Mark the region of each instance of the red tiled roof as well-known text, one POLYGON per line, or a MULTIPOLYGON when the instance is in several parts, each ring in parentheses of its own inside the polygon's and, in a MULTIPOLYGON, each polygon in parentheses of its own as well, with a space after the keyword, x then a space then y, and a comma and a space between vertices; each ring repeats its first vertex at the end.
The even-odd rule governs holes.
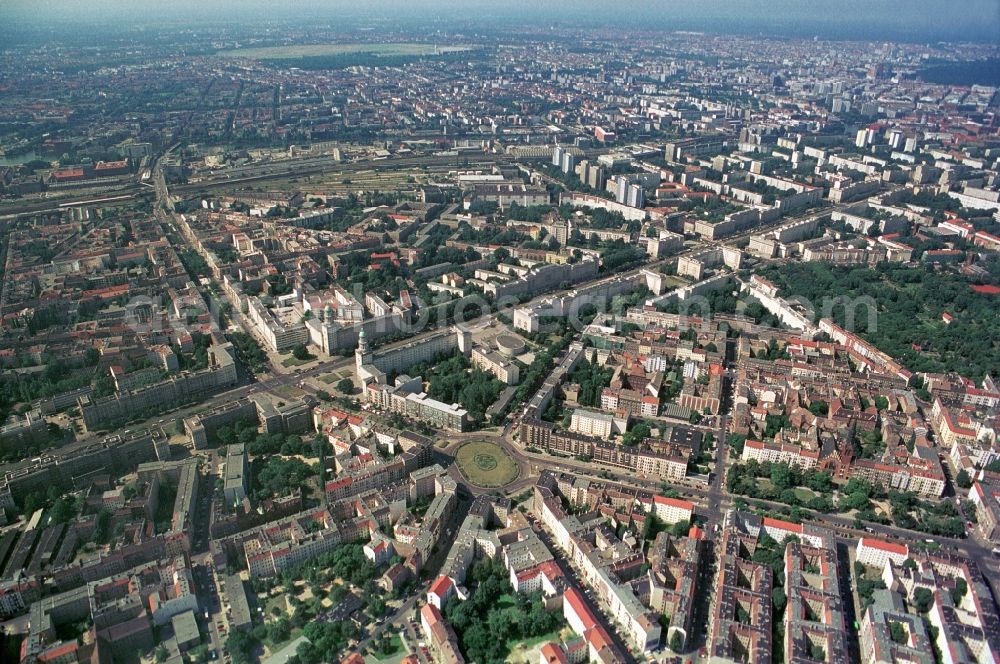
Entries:
POLYGON ((589 630, 597 625, 596 620, 590 612, 579 593, 575 588, 569 588, 564 594, 564 600, 569 603, 571 609, 581 622, 585 630, 589 630))
POLYGON ((429 604, 425 604, 421 609, 421 613, 422 617, 428 625, 428 627, 432 627, 435 624, 443 619, 442 615, 435 605, 429 604))
POLYGON ((58 178, 79 177, 84 177, 84 170, 81 168, 74 168, 72 169, 66 169, 56 170, 52 171, 52 177, 58 178))
POLYGON ((587 630, 584 637, 590 644, 592 648, 598 652, 605 648, 611 648, 613 643, 609 635, 603 626, 597 624, 592 628, 587 630))
POLYGON ((550 642, 545 644, 541 647, 540 652, 543 660, 549 664, 563 664, 569 662, 564 652, 555 644, 550 642))
POLYGON ((529 568, 528 568, 521 571, 516 574, 516 578, 520 581, 524 581, 536 577, 540 572, 539 566, 534 566, 529 568))
POLYGON ((798 533, 802 533, 803 529, 802 525, 768 517, 764 517, 763 520, 763 525, 766 526, 798 533))
POLYGON ((332 481, 327 483, 325 487, 327 491, 331 491, 344 486, 348 486, 353 483, 353 479, 350 477, 346 477, 341 479, 332 481))
POLYGON ((38 655, 38 660, 44 662, 50 661, 59 658, 77 650, 78 646, 77 642, 75 641, 70 641, 46 651, 38 655))
POLYGON ((563 576, 562 570, 553 561, 549 560, 542 563, 538 566, 539 569, 550 581, 563 576))
POLYGON ((653 498, 654 503, 657 503, 667 505, 681 509, 689 510, 693 510, 694 504, 688 501, 656 495, 653 498))
POLYGON ((451 578, 445 575, 443 575, 438 577, 429 589, 429 594, 434 594, 441 598, 452 588, 453 584, 451 578))
POLYGON ((123 295, 129 292, 130 286, 128 283, 115 286, 110 286, 102 288, 84 291, 83 291, 82 295, 86 297, 94 297, 111 298, 123 295))
POLYGON ((860 542, 862 546, 881 550, 901 555, 908 555, 908 548, 904 545, 894 543, 872 538, 861 537, 860 542))

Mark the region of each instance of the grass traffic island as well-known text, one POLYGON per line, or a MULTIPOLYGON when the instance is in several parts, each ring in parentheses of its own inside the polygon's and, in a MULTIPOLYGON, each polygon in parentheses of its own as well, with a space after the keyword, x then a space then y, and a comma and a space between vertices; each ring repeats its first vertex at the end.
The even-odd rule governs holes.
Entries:
POLYGON ((462 445, 455 454, 455 460, 463 476, 471 483, 477 486, 491 488, 503 486, 517 479, 519 472, 518 467, 513 458, 498 444, 484 441, 474 441, 462 445))

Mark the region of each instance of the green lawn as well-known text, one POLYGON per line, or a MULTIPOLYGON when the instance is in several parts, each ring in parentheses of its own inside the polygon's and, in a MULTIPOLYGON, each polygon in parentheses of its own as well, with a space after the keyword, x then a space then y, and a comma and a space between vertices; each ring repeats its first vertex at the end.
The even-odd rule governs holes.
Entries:
POLYGON ((307 364, 313 361, 317 358, 311 354, 309 357, 303 360, 299 360, 293 356, 286 358, 281 361, 283 367, 288 367, 299 366, 307 364))
POLYGON ((286 595, 280 594, 272 598, 267 599, 264 606, 264 611, 265 615, 268 620, 276 620, 282 616, 280 615, 287 615, 288 611, 288 607, 286 595), (275 606, 282 612, 278 617, 272 615, 271 611, 275 606))
POLYGON ((330 385, 338 382, 344 378, 350 378, 353 376, 353 372, 349 370, 344 370, 342 371, 329 373, 318 377, 319 380, 325 384, 330 385))
POLYGON ((166 423, 162 427, 163 433, 169 437, 176 435, 184 434, 184 430, 183 426, 178 427, 175 419, 171 421, 166 423))
POLYGON ((690 281, 675 275, 664 275, 663 278, 667 290, 688 285, 690 281))
POLYGON ((497 608, 501 609, 515 606, 517 602, 516 603, 516 598, 509 594, 504 594, 497 600, 496 604, 497 608))
POLYGON ((519 473, 518 467, 512 458, 497 444, 484 441, 477 441, 467 443, 458 449, 455 459, 463 476, 473 484, 483 487, 497 487, 505 485, 516 479, 519 473))
POLYGON ((530 639, 519 641, 513 641, 509 643, 511 650, 515 649, 517 647, 521 647, 525 649, 529 649, 537 645, 550 641, 559 641, 562 629, 559 629, 530 639))
POLYGON ((803 502, 807 502, 808 501, 817 495, 815 492, 808 488, 804 487, 796 487, 793 491, 798 499, 803 502))

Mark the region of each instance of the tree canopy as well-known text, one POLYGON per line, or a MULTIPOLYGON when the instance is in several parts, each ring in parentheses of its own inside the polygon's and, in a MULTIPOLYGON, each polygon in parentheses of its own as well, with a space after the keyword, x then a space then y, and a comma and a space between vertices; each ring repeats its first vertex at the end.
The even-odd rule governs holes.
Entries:
POLYGON ((519 640, 528 639, 551 632, 563 624, 562 613, 546 611, 541 593, 514 593, 509 581, 509 576, 502 562, 499 558, 478 560, 470 570, 469 581, 477 584, 467 600, 461 601, 455 596, 446 604, 444 613, 459 637, 460 645, 467 661, 475 661, 484 664, 502 664, 510 654, 510 644, 519 640))
MULTIPOLYGON (((977 380, 987 374, 996 375, 1000 370, 1000 329, 996 324, 997 296, 973 290, 974 283, 959 273, 882 264, 875 268, 834 266, 819 262, 786 263, 761 269, 758 274, 776 283, 785 297, 794 295, 808 299, 816 309, 817 316, 830 315, 836 324, 850 329, 901 362, 910 370, 916 372, 937 372, 956 371, 977 380), (865 301, 875 302, 877 315, 870 319, 865 301), (941 319, 946 312, 954 318, 949 325, 941 319), (827 299, 832 293, 838 300, 827 299)), ((993 262, 983 264, 989 271, 988 283, 1000 284, 1000 265, 993 262)))

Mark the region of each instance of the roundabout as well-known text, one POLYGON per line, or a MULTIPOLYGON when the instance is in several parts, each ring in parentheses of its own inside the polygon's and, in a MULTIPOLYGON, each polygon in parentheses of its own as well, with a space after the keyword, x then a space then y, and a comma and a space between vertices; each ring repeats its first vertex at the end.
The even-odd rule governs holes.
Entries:
POLYGON ((455 453, 455 462, 464 478, 472 484, 480 487, 493 488, 505 486, 518 478, 519 472, 518 466, 514 459, 498 444, 486 441, 472 441, 462 445, 455 453))

